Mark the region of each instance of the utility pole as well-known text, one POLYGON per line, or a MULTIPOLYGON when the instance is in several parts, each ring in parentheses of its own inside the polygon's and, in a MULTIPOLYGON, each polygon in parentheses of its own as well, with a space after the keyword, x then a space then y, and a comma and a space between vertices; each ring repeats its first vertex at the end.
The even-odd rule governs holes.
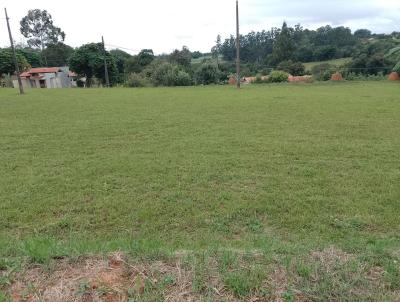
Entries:
POLYGON ((16 57, 16 53, 13 40, 11 31, 9 23, 9 20, 6 7, 5 9, 4 7, 6 19, 8 30, 11 46, 16 73, 18 81, 19 88, 20 94, 24 94, 24 90, 22 84, 18 62, 16 57))
POLYGON ((103 51, 104 59, 105 73, 106 87, 110 87, 110 83, 109 78, 108 70, 106 58, 106 52, 104 40, 103 35, 102 38, 103 51))
POLYGON ((236 62, 236 66, 237 88, 241 89, 240 88, 241 84, 240 71, 240 40, 239 21, 239 5, 238 0, 236 0, 236 36, 237 34, 236 41, 237 55, 236 62))

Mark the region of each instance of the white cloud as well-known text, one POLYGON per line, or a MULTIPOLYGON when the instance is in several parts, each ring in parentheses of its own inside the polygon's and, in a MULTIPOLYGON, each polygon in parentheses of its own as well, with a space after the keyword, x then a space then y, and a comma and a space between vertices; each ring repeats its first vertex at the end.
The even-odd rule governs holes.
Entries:
MULTIPOLYGON (((31 9, 35 8, 46 9, 52 14, 55 24, 63 29, 67 33, 66 43, 75 47, 90 42, 100 41, 103 34, 107 44, 125 47, 137 51, 143 48, 153 48, 156 53, 169 52, 176 48, 186 45, 193 50, 209 51, 214 42, 216 35, 221 34, 224 38, 235 31, 235 0, 205 0, 201 1, 185 0, 146 0, 84 1, 72 0, 65 2, 42 0, 38 2, 23 0, 3 0, 4 6, 8 7, 14 38, 18 43, 23 38, 19 32, 19 20, 31 9)), ((273 26, 280 26, 284 19, 291 24, 301 23, 305 27, 315 28, 322 24, 344 25, 353 28, 368 28, 378 32, 400 31, 400 1, 388 0, 345 0, 327 1, 305 0, 301 1, 293 0, 240 0, 242 32, 246 33, 253 30, 269 29, 273 26)), ((9 44, 4 18, 0 30, 0 46, 5 46, 9 44)))

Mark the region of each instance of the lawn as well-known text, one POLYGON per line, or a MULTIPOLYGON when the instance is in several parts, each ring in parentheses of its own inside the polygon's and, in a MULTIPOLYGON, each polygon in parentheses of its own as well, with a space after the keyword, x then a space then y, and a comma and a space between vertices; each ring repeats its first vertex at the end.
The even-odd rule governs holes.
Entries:
MULTIPOLYGON (((388 82, 326 83, 304 85, 272 85, 248 86, 239 91, 227 86, 184 88, 29 90, 26 95, 18 96, 16 90, 0 89, 0 283, 5 301, 12 285, 33 263, 56 267, 58 259, 121 252, 132 261, 151 266, 157 261, 182 263, 182 269, 190 272, 190 294, 197 299, 210 300, 263 298, 267 300, 380 300, 395 301, 400 295, 400 85, 388 82), (214 269, 219 278, 220 289, 208 274, 214 269)), ((164 300, 178 282, 172 271, 164 284, 145 286, 126 292, 138 301, 164 300)))

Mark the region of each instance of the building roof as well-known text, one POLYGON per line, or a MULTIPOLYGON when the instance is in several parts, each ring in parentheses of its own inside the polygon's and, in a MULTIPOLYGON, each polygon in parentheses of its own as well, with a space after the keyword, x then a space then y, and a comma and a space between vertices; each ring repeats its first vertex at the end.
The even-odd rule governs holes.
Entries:
POLYGON ((61 69, 58 67, 47 67, 43 68, 33 68, 29 70, 22 73, 21 72, 21 77, 30 77, 33 75, 31 74, 46 73, 56 73, 60 71, 61 69))
POLYGON ((29 73, 55 73, 60 71, 60 68, 58 67, 48 67, 44 68, 33 68, 29 70, 29 73))

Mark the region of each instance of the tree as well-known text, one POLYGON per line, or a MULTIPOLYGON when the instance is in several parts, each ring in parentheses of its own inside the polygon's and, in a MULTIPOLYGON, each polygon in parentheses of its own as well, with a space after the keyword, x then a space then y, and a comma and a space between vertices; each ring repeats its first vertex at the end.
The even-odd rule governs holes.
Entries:
POLYGON ((16 51, 26 58, 26 59, 31 67, 34 68, 43 66, 43 64, 40 50, 36 49, 33 49, 29 47, 17 47, 16 51))
POLYGON ((222 45, 221 49, 221 53, 226 61, 234 61, 236 57, 236 41, 233 35, 231 35, 229 39, 226 39, 222 45))
POLYGON ((348 65, 349 70, 355 73, 360 74, 377 74, 380 72, 386 73, 391 71, 393 66, 395 66, 397 61, 395 55, 395 51, 388 53, 388 49, 396 48, 397 43, 394 39, 391 38, 387 39, 377 39, 371 42, 364 43, 360 43, 354 54, 352 61, 348 65))
POLYGON ((393 72, 394 71, 400 74, 400 46, 394 47, 396 48, 391 49, 387 55, 387 57, 393 57, 395 58, 397 63, 396 64, 393 68, 393 72))
POLYGON ((391 68, 387 66, 393 66, 393 62, 389 60, 383 55, 379 53, 371 55, 364 54, 358 56, 351 61, 347 66, 350 71, 359 74, 372 75, 372 74, 376 75, 379 73, 385 73, 390 72, 391 68))
POLYGON ((189 74, 185 71, 180 66, 172 64, 168 62, 156 60, 150 64, 142 74, 144 77, 148 77, 154 86, 188 86, 192 84, 192 80, 189 74))
MULTIPOLYGON (((72 55, 69 61, 69 65, 71 70, 82 76, 86 77, 86 83, 87 87, 91 87, 92 78, 95 77, 102 80, 105 84, 104 60, 103 47, 103 43, 91 43, 82 46, 76 49, 72 55)), ((106 61, 108 69, 111 84, 116 82, 118 73, 117 68, 114 57, 108 52, 106 52, 106 61)))
MULTIPOLYGON (((0 49, 0 76, 4 74, 14 74, 15 70, 15 66, 11 49, 6 48, 4 49, 0 49)), ((18 52, 17 53, 16 55, 19 68, 22 71, 26 70, 30 68, 30 66, 25 57, 18 52)))
POLYGON ((203 56, 203 54, 199 51, 196 51, 192 52, 192 57, 193 59, 197 59, 203 56))
POLYGON ((128 53, 119 49, 114 49, 110 51, 110 53, 113 57, 115 61, 117 67, 118 73, 118 82, 121 83, 122 83, 124 79, 124 75, 127 62, 133 56, 128 53))
POLYGON ((286 22, 284 22, 281 30, 278 36, 274 45, 273 50, 271 57, 271 63, 274 65, 278 64, 283 61, 292 59, 294 55, 295 46, 293 36, 293 30, 287 26, 286 22))
POLYGON ((152 49, 143 49, 138 55, 138 63, 142 66, 146 66, 150 64, 154 59, 155 58, 154 53, 152 49))
POLYGON ((337 52, 337 48, 335 46, 331 45, 327 45, 325 46, 320 46, 315 48, 314 55, 315 60, 319 61, 323 61, 330 60, 334 58, 337 52))
POLYGON ((211 53, 212 51, 212 56, 217 59, 216 60, 217 66, 219 66, 219 56, 221 52, 222 48, 221 40, 221 36, 219 34, 216 39, 216 43, 214 47, 212 48, 211 53))
POLYGON ((203 84, 201 85, 217 84, 221 82, 221 79, 224 75, 219 70, 218 65, 214 64, 210 62, 204 62, 198 69, 195 74, 197 84, 203 84))
POLYGON ((370 38, 372 34, 370 30, 366 29, 359 29, 354 32, 354 36, 359 39, 363 39, 370 38))
POLYGON ((305 74, 305 66, 300 62, 294 62, 291 60, 287 60, 289 61, 282 61, 277 67, 278 70, 284 71, 294 76, 301 76, 305 74))
POLYGON ((190 50, 185 46, 183 46, 182 50, 175 50, 170 54, 169 59, 171 63, 175 63, 181 66, 181 67, 190 68, 192 56, 190 50))
POLYGON ((64 66, 68 65, 69 59, 72 55, 74 51, 73 48, 61 42, 54 44, 50 44, 43 50, 41 54, 43 58, 46 58, 47 66, 51 67, 60 66, 64 66))
POLYGON ((126 62, 125 72, 130 73, 139 73, 143 71, 148 65, 152 63, 155 58, 153 51, 154 50, 148 49, 144 49, 136 56, 134 56, 128 59, 126 62))
POLYGON ((65 39, 65 34, 60 28, 55 26, 53 23, 52 16, 45 10, 36 9, 32 10, 29 10, 27 15, 21 20, 20 25, 21 25, 20 29, 21 33, 24 37, 29 39, 27 44, 32 47, 39 48, 42 50, 49 44, 55 44, 59 42, 63 42, 65 39))

